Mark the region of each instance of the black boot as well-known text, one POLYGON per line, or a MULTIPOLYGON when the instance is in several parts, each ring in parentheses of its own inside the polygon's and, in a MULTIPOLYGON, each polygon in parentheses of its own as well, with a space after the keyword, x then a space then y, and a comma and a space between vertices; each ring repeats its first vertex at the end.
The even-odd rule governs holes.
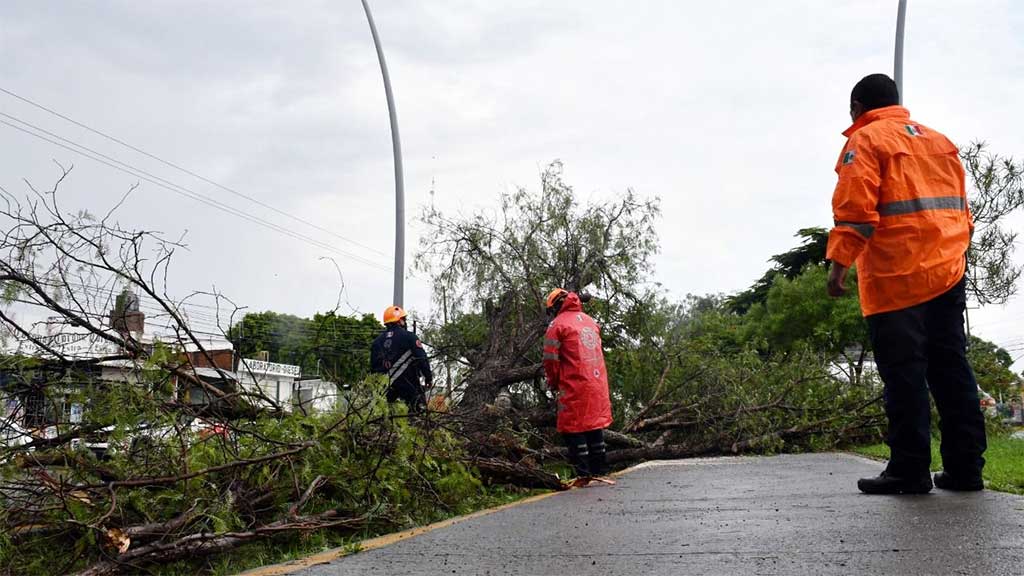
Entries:
POLYGON ((879 476, 872 478, 863 478, 858 481, 858 489, 867 494, 924 494, 930 492, 933 486, 930 476, 926 474, 920 477, 906 478, 892 475, 884 470, 879 476))
POLYGON ((934 475, 934 482, 935 486, 943 490, 958 491, 979 491, 984 489, 984 484, 980 475, 976 476, 956 476, 944 471, 940 471, 934 475))

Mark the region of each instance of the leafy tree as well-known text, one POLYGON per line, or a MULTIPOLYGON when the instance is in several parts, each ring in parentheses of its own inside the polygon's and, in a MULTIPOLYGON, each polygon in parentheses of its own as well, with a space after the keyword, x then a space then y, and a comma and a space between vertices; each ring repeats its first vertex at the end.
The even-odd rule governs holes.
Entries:
POLYGON ((755 339, 760 339, 766 349, 775 352, 790 352, 799 347, 805 347, 829 354, 852 382, 860 383, 870 347, 866 324, 861 314, 854 276, 850 292, 842 298, 830 298, 824 289, 828 269, 821 265, 809 264, 801 274, 791 279, 779 275, 769 290, 765 303, 753 306, 745 317, 750 336, 755 339))
POLYGON ((979 386, 985 391, 997 398, 1001 395, 1005 398, 1009 397, 1013 390, 1021 385, 1021 378, 1011 370, 1013 359, 1008 351, 991 342, 971 335, 968 356, 979 386))
MULTIPOLYGON (((649 312, 649 332, 640 341, 606 352, 617 421, 623 431, 650 442, 650 447, 638 450, 649 457, 674 457, 710 453, 832 447, 859 437, 876 438, 882 418, 876 387, 860 385, 832 369, 837 355, 817 349, 805 340, 795 340, 787 350, 765 349, 764 338, 751 331, 754 315, 738 316, 727 310, 720 298, 689 298, 682 304, 660 303, 649 312)), ((800 284, 780 278, 776 284, 800 284)), ((816 280, 807 274, 806 285, 816 280)))
POLYGON ((308 342, 309 320, 295 316, 267 311, 262 313, 246 314, 240 322, 229 330, 228 337, 241 355, 245 357, 252 357, 261 352, 267 352, 271 361, 287 364, 294 364, 309 368, 309 363, 304 361, 309 354, 310 349, 308 342))
MULTIPOLYGON (((834 303, 825 294, 821 267, 827 235, 823 229, 802 230, 803 246, 774 258, 775 266, 757 300, 774 324, 765 335, 751 329, 752 318, 735 314, 723 296, 692 296, 674 303, 647 282, 650 256, 657 247, 651 224, 658 208, 627 193, 612 203, 579 205, 563 181, 557 163, 543 174, 540 192, 522 190, 504 197, 502 213, 450 218, 432 210, 423 217, 431 230, 421 245, 420 266, 433 277, 437 304, 448 311, 448 322, 431 330, 430 341, 464 379, 463 414, 490 413, 488 409, 469 411, 491 402, 501 389, 512 388, 514 408, 530 422, 553 422, 554 414, 540 385, 540 339, 547 322, 541 300, 553 285, 592 292, 596 297, 587 308, 602 324, 616 427, 632 438, 611 437, 631 448, 614 452, 621 461, 752 450, 773 450, 788 446, 832 446, 858 435, 876 437, 881 417, 876 390, 840 376, 830 363, 842 360, 843 346, 863 323, 853 297, 834 303), (791 300, 802 302, 789 316, 787 328, 785 314, 791 300), (813 330, 810 338, 792 336, 802 329, 813 330), (842 319, 838 335, 827 324, 842 319)), ((493 420, 478 424, 491 438, 493 420)))
POLYGON ((656 200, 641 200, 631 190, 611 202, 581 204, 562 177, 562 165, 555 161, 544 170, 538 190, 521 189, 502 196, 500 214, 482 212, 467 216, 449 216, 431 208, 422 217, 429 230, 422 242, 417 265, 433 278, 435 302, 458 324, 466 316, 479 315, 464 339, 459 331, 449 331, 437 338, 449 363, 465 367, 466 383, 462 403, 468 407, 490 402, 507 385, 536 378, 540 372, 540 341, 547 323, 542 302, 547 291, 555 287, 591 292, 597 299, 587 308, 602 324, 607 344, 622 336, 624 311, 649 297, 650 256, 658 249, 653 224, 659 212, 656 200))
MULTIPOLYGON (((158 233, 122 228, 111 214, 101 220, 70 214, 58 203, 57 186, 47 193, 31 189, 24 201, 0 188, 0 290, 15 295, 27 313, 16 315, 0 301, 0 331, 18 339, 15 355, 0 355, 0 574, 210 574, 231 550, 242 560, 281 558, 281 548, 309 550, 312 538, 354 538, 431 522, 494 502, 477 473, 481 468, 456 429, 406 415, 404 405, 389 405, 383 396, 387 378, 374 376, 358 383, 332 411, 314 414, 288 410, 256 386, 230 386, 227 376, 197 369, 196 354, 212 365, 212 353, 190 327, 179 301, 164 293, 175 245, 158 233), (120 288, 126 285, 159 309, 169 325, 157 344, 112 327, 110 312, 120 288), (85 335, 105 344, 92 354, 61 344, 85 335), (186 387, 203 389, 206 401, 174 393, 186 387), (31 318, 47 318, 47 332, 41 334, 31 318)), ((379 327, 372 318, 354 319, 324 313, 310 320, 265 312, 242 320, 234 336, 244 353, 266 348, 279 360, 311 367, 317 360, 340 371, 379 327)), ((219 310, 229 300, 215 293, 219 310)), ((539 477, 549 488, 559 480, 539 477)))
POLYGON ((357 318, 338 315, 334 312, 318 313, 311 319, 267 311, 259 313, 248 314, 230 330, 228 336, 241 355, 251 357, 266 350, 271 361, 300 366, 305 374, 319 374, 329 379, 340 382, 356 382, 365 377, 368 371, 370 343, 383 328, 371 314, 357 318))
POLYGON ((317 372, 332 380, 345 383, 359 382, 368 374, 370 345, 375 337, 382 331, 383 327, 373 315, 366 314, 359 318, 336 315, 333 311, 323 314, 317 313, 311 321, 312 331, 309 339, 314 357, 318 361, 317 372))
POLYGON ((748 348, 742 330, 742 320, 724 309, 721 297, 687 295, 681 304, 662 298, 652 299, 631 309, 626 320, 632 339, 605 352, 611 388, 617 400, 613 404, 616 420, 622 422, 637 422, 656 412, 659 406, 676 402, 694 402, 693 394, 706 394, 713 387, 710 376, 717 361, 743 353, 748 348), (708 391, 696 392, 707 385, 708 391))
POLYGON ((801 274, 808 264, 824 264, 828 238, 828 230, 818 227, 799 229, 795 237, 804 239, 802 244, 786 252, 773 256, 770 260, 774 264, 751 288, 728 298, 727 302, 730 309, 739 314, 744 314, 754 305, 765 301, 771 288, 778 277, 792 279, 801 274))
POLYGON ((1018 232, 1004 229, 1000 223, 1005 217, 1024 206, 1024 163, 1016 163, 1012 157, 1004 157, 987 151, 985 142, 977 142, 961 149, 960 155, 972 187, 969 203, 976 227, 968 254, 967 283, 969 295, 982 305, 1005 303, 1016 291, 1016 283, 1024 270, 1023 266, 1015 266, 1012 259, 1018 232))

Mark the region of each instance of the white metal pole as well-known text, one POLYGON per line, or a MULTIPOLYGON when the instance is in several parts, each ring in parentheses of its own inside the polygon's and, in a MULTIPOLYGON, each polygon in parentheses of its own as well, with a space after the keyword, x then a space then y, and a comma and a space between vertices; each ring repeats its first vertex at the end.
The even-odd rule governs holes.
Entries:
POLYGON ((906 16, 907 0, 899 0, 895 45, 894 66, 894 80, 897 86, 899 93, 899 101, 902 106, 904 89, 903 80, 903 64, 904 44, 905 24, 906 16))
POLYGON ((404 254, 405 234, 404 201, 404 180, 400 138, 394 99, 388 70, 377 30, 367 0, 361 0, 373 38, 382 74, 389 114, 393 148, 393 159, 395 179, 396 212, 394 282, 393 305, 403 306, 404 286, 404 254))

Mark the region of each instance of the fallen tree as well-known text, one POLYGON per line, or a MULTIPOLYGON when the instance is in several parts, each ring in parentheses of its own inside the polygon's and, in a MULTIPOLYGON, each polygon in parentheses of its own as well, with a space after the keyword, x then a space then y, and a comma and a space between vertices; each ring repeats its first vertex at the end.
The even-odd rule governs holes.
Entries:
POLYGON ((563 181, 561 163, 549 165, 541 175, 540 191, 523 189, 502 196, 501 215, 480 214, 453 218, 431 208, 422 218, 431 233, 424 235, 416 264, 433 278, 435 303, 444 313, 425 334, 439 358, 459 379, 459 407, 470 412, 494 401, 503 390, 524 382, 536 382, 541 375, 539 342, 548 324, 542 300, 549 289, 589 290, 599 302, 591 312, 604 324, 606 344, 614 341, 630 305, 648 296, 643 277, 650 271, 649 257, 658 249, 653 226, 659 210, 657 200, 644 200, 630 191, 611 201, 580 206, 570 186, 563 181))
MULTIPOLYGON (((432 209, 422 218, 428 227, 417 261, 433 279, 436 308, 444 313, 424 334, 450 381, 452 410, 463 417, 460 427, 472 439, 470 450, 516 462, 528 455, 537 466, 547 458, 565 459, 554 425, 556 397, 544 384, 540 355, 547 321, 541 300, 552 286, 587 292, 594 297, 586 309, 601 325, 616 422, 607 433, 610 460, 621 466, 649 459, 834 446, 862 437, 877 437, 880 418, 876 379, 861 376, 866 356, 866 335, 854 297, 830 302, 822 289, 795 297, 764 280, 759 301, 780 302, 769 317, 758 308, 758 321, 771 325, 771 330, 757 327, 721 297, 689 297, 681 303, 669 302, 648 280, 657 241, 653 226, 658 202, 642 200, 630 191, 609 202, 579 203, 556 162, 542 172, 539 190, 521 189, 502 197, 501 212, 448 216, 432 209), (813 309, 786 318, 787 298, 808 301, 813 309), (806 327, 819 336, 806 340, 799 331, 806 327), (820 319, 821 327, 811 326, 808 319, 820 319)), ((798 278, 805 264, 813 264, 823 230, 800 231, 815 241, 773 259, 796 268, 779 280, 798 278)), ((817 281, 809 276, 798 285, 801 289, 817 281)))
MULTIPOLYGON (((36 316, 0 315, 8 336, 26 345, 1 358, 4 404, 16 406, 0 423, 6 443, 0 450, 0 568, 12 573, 128 574, 175 562, 185 571, 202 571, 232 550, 268 542, 297 542, 304 535, 331 534, 332 541, 426 523, 488 505, 511 490, 566 489, 568 467, 555 425, 556 397, 544 386, 539 347, 547 322, 540 299, 554 285, 593 293, 589 311, 601 321, 617 425, 607 433, 609 461, 619 468, 652 459, 823 448, 878 434, 880 416, 873 382, 836 376, 830 356, 812 348, 766 349, 745 336, 742 319, 705 300, 673 305, 647 286, 648 259, 656 247, 652 227, 657 205, 628 194, 616 202, 578 207, 556 166, 544 174, 542 196, 522 191, 505 199, 512 216, 497 222, 475 217, 465 222, 427 215, 439 229, 424 246, 447 263, 434 268, 438 299, 450 313, 449 321, 433 323, 424 336, 434 350, 436 375, 451 373, 449 408, 412 416, 383 400, 384 381, 371 378, 354 387, 341 406, 322 414, 298 414, 257 388, 242 387, 216 363, 207 341, 189 325, 185 303, 163 292, 176 243, 85 214, 69 217, 57 206, 57 190, 35 192, 22 204, 9 195, 0 271, 6 303, 40 311, 36 316), (127 293, 139 294, 168 326, 170 336, 153 343, 129 328, 127 293), (60 337, 81 333, 103 343, 109 354, 81 357, 59 345, 60 337), (101 373, 109 361, 130 367, 131 379, 112 381, 101 373), (60 416, 75 402, 86 407, 76 422, 60 416), (72 551, 55 565, 53 546, 72 551), (27 416, 38 427, 34 432, 18 426, 27 416), (98 456, 90 446, 107 445, 98 456)), ((238 309, 220 294, 208 293, 217 310, 229 318, 238 309)))
POLYGON ((231 550, 267 542, 303 543, 305 535, 329 534, 333 541, 423 524, 488 505, 494 499, 479 478, 485 472, 497 481, 557 488, 557 477, 520 464, 484 460, 466 451, 462 440, 433 416, 410 418, 400 406, 389 406, 383 398, 384 382, 374 377, 359 383, 335 409, 309 415, 266 394, 261 386, 241 386, 235 366, 223 364, 209 337, 192 328, 190 299, 202 296, 209 324, 228 326, 239 309, 218 292, 198 293, 178 300, 165 293, 172 257, 183 245, 150 231, 126 229, 116 224, 114 210, 101 217, 61 209, 58 190, 70 171, 62 170, 56 186, 46 192, 31 188, 23 199, 1 190, 0 281, 0 409, 0 572, 16 574, 135 574, 178 563, 179 572, 203 572, 231 550), (147 323, 161 328, 158 337, 141 329, 143 304, 147 323))

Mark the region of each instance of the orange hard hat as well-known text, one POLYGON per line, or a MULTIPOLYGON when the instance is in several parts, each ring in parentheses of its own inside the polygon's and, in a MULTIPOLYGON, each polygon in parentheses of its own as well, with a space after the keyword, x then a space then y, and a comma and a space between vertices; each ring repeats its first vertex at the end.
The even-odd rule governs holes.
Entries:
POLYGON ((393 305, 386 308, 383 314, 383 323, 386 325, 394 323, 399 321, 403 318, 407 317, 406 311, 400 306, 393 305))
POLYGON ((565 289, 561 288, 556 288, 550 292, 547 296, 545 300, 545 304, 546 308, 552 308, 557 300, 561 297, 568 295, 568 293, 565 289))

